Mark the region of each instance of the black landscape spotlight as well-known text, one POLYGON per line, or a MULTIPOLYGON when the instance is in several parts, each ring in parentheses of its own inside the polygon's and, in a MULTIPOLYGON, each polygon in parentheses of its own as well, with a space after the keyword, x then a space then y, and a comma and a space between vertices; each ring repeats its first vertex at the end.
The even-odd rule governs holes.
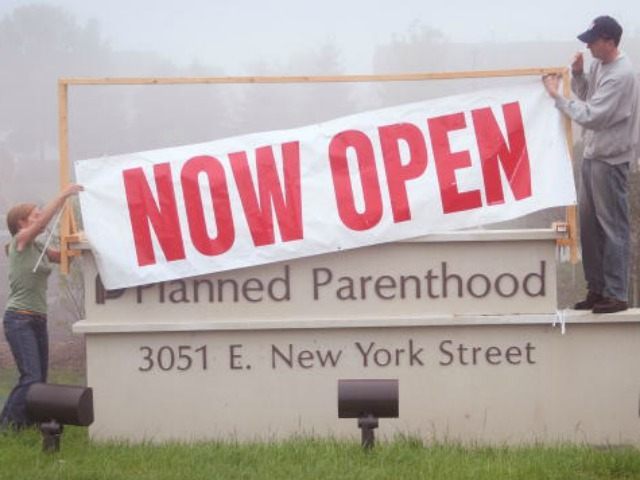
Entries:
POLYGON ((61 437, 64 425, 88 426, 94 421, 92 388, 80 386, 39 383, 35 383, 30 386, 26 396, 27 413, 35 422, 39 422, 43 441, 43 451, 51 453, 59 451, 61 437))
POLYGON ((374 429, 378 427, 378 418, 397 418, 399 414, 399 385, 397 379, 344 379, 338 381, 338 418, 358 418, 358 426, 361 430, 361 443, 363 448, 368 449, 374 447, 374 429))

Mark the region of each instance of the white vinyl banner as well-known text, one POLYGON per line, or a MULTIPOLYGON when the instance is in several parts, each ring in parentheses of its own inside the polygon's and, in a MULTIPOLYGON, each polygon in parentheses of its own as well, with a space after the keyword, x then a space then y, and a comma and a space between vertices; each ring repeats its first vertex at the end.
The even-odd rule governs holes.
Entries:
POLYGON ((204 143, 74 162, 77 180, 86 190, 79 195, 84 226, 106 288, 115 289, 273 262, 410 238, 436 232, 473 227, 514 218, 549 207, 574 204, 576 198, 563 121, 538 79, 513 87, 481 91, 362 113, 297 129, 259 133, 204 143))

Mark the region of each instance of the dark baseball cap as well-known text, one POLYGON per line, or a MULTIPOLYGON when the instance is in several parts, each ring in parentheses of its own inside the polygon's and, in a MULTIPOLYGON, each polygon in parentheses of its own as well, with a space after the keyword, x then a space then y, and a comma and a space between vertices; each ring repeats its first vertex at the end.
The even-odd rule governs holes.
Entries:
POLYGON ((622 33, 622 28, 618 22, 613 18, 609 16, 600 16, 594 19, 589 29, 577 36, 579 40, 585 43, 591 43, 595 41, 599 38, 608 39, 613 39, 617 45, 620 40, 622 33))

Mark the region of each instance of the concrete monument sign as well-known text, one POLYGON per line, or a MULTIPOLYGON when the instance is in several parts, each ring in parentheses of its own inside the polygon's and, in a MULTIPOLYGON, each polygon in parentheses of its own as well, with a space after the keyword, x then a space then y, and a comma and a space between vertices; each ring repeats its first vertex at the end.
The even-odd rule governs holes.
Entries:
POLYGON ((358 437, 355 420, 337 419, 337 380, 352 378, 399 379, 400 418, 381 421, 379 436, 389 438, 398 433, 417 435, 429 439, 500 443, 575 441, 598 443, 638 442, 638 366, 635 360, 640 344, 636 312, 604 316, 564 314, 569 325, 565 336, 554 324, 562 315, 556 312, 556 233, 550 230, 457 232, 217 274, 116 291, 104 291, 89 253, 85 254, 86 318, 73 327, 86 335, 88 382, 95 392, 95 422, 89 430, 95 439, 121 438, 135 441, 280 439, 299 434, 358 437))

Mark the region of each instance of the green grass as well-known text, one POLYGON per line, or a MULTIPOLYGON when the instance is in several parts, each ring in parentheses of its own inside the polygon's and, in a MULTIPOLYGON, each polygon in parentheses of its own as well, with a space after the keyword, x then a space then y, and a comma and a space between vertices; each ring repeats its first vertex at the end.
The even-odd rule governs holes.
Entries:
MULTIPOLYGON (((99 443, 88 441, 86 428, 66 427, 60 453, 43 454, 40 435, 35 429, 17 433, 0 431, 0 480, 36 479, 133 479, 137 480, 176 479, 182 480, 201 479, 465 479, 473 480, 518 479, 574 480, 589 479, 640 479, 640 451, 632 447, 595 448, 575 445, 520 447, 467 447, 443 444, 427 445, 415 438, 399 438, 392 442, 380 443, 370 452, 363 452, 357 442, 303 438, 277 443, 227 443, 215 442, 190 444, 169 443, 157 445, 147 444, 99 443)), ((81 384, 85 380, 80 372, 58 370, 51 373, 51 382, 81 384)), ((15 372, 0 369, 0 398, 8 393, 15 379, 15 372)))
POLYGON ((80 428, 67 428, 63 437, 61 452, 53 454, 41 453, 41 441, 37 431, 0 434, 0 478, 5 479, 166 479, 414 479, 563 479, 625 479, 640 478, 640 452, 634 448, 591 448, 586 446, 471 448, 453 445, 423 445, 422 441, 406 438, 379 444, 370 452, 364 452, 356 442, 306 439, 300 439, 277 443, 251 444, 217 443, 143 445, 128 445, 120 443, 93 443, 88 441, 86 431, 80 428))

